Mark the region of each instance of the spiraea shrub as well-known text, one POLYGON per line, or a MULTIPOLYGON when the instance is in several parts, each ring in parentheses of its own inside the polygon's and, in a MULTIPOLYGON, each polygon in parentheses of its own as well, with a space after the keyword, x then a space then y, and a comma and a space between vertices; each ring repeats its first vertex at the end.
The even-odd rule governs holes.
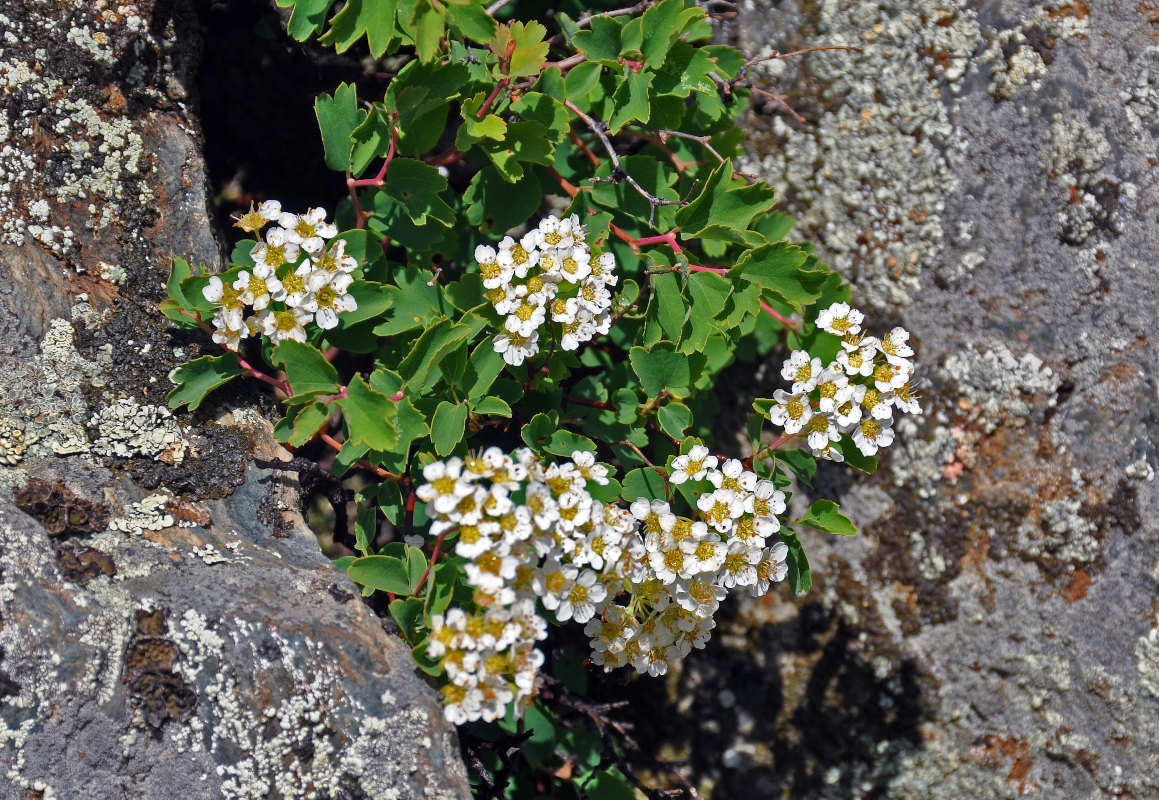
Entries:
POLYGON ((370 595, 379 592, 418 664, 442 694, 446 716, 481 741, 511 740, 525 747, 472 750, 481 795, 627 797, 638 782, 602 708, 582 701, 582 683, 546 668, 543 642, 560 626, 578 626, 589 670, 662 675, 712 637, 715 613, 728 593, 806 592, 812 582, 798 527, 851 536, 856 529, 831 501, 817 501, 799 518, 787 512, 792 484, 810 481, 821 458, 872 473, 877 451, 893 442, 893 416, 918 412, 908 334, 899 328, 871 336, 843 281, 800 244, 787 242, 792 220, 774 209, 773 190, 734 164, 745 142, 738 121, 753 93, 778 97, 750 81, 751 60, 711 38, 716 3, 663 0, 601 11, 457 0, 282 0, 291 36, 375 60, 390 79, 370 97, 343 83, 314 103, 327 166, 345 174, 348 195, 289 210, 271 197, 237 216, 241 239, 225 272, 210 275, 176 258, 162 310, 177 325, 202 329, 221 350, 175 369, 170 406, 196 409, 214 389, 242 376, 267 383, 285 411, 275 430, 279 440, 342 480, 358 477, 355 554, 334 562, 370 595), (738 362, 756 365, 776 359, 785 385, 768 398, 739 399, 721 373, 738 362), (752 402, 744 446, 711 440, 719 411, 752 402))

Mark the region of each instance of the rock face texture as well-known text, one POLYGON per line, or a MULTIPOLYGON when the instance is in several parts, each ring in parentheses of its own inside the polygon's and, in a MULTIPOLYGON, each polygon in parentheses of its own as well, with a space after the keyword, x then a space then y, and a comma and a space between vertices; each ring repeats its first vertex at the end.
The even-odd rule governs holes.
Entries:
POLYGON ((824 470, 804 495, 836 498, 862 527, 858 540, 805 539, 816 584, 810 596, 742 607, 738 619, 676 682, 687 716, 699 721, 680 738, 700 786, 724 797, 851 798, 1159 797, 1159 525, 1155 314, 1159 309, 1159 190, 1155 187, 1159 122, 1159 18, 1153 4, 934 0, 744 2, 731 33, 750 54, 840 43, 860 48, 772 62, 754 83, 782 93, 811 123, 801 127, 783 114, 755 115, 749 168, 779 185, 785 206, 803 219, 794 235, 819 243, 823 256, 848 273, 875 329, 903 323, 914 334, 928 413, 918 425, 904 426, 876 476, 852 481, 841 469, 824 470))
POLYGON ((200 353, 198 339, 167 328, 155 310, 173 252, 215 266, 221 258, 208 207, 206 181, 187 90, 198 46, 195 23, 185 3, 16 2, 0 8, 0 712, 0 799, 53 798, 462 798, 470 795, 454 732, 442 717, 437 695, 417 677, 405 646, 385 631, 345 576, 331 567, 301 517, 295 476, 253 467, 252 459, 285 459, 247 390, 241 387, 214 410, 173 417, 164 406, 168 371, 200 353))

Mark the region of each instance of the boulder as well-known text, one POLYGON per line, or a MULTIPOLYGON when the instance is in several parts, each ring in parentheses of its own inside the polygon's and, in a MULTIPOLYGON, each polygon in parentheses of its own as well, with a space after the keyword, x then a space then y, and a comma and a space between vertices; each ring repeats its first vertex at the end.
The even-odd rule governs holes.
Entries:
POLYGON ((417 676, 409 652, 360 598, 358 589, 325 558, 300 513, 301 493, 295 474, 255 466, 290 459, 271 436, 270 399, 244 386, 194 414, 172 415, 165 406, 169 370, 201 353, 206 341, 168 326, 156 310, 173 253, 215 267, 222 263, 189 88, 199 46, 196 22, 187 3, 16 2, 0 10, 0 277, 0 766, 1 798, 465 798, 470 794, 455 732, 442 716, 438 695, 417 676))

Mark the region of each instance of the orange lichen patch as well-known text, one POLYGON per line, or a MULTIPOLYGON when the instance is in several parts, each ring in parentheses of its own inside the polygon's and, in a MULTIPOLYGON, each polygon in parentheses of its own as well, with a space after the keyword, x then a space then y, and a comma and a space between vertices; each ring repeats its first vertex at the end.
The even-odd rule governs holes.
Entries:
POLYGON ((205 527, 210 521, 210 514, 206 508, 184 497, 179 497, 167 504, 167 511, 178 520, 195 523, 205 527))
POLYGON ((1020 795, 1029 794, 1037 790, 1037 786, 1028 776, 1034 762, 1027 739, 990 734, 976 741, 969 751, 971 759, 982 766, 1003 767, 1008 759, 1011 769, 1005 780, 1016 787, 1020 795))
POLYGON ((1090 572, 1084 568, 1078 568, 1074 571, 1069 584, 1063 593, 1063 597, 1069 602, 1075 602, 1085 596, 1089 588, 1091 581, 1090 572))

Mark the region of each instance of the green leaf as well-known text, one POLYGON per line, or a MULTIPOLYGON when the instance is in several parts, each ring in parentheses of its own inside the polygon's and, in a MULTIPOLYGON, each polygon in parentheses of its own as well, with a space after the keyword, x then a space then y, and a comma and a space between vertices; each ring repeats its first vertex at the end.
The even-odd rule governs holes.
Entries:
POLYGON ((463 196, 464 202, 468 204, 466 218, 469 223, 479 228, 482 232, 500 234, 525 222, 538 210, 542 197, 542 190, 538 179, 533 172, 526 172, 522 178, 513 185, 493 166, 488 166, 476 173, 463 196))
POLYGON ((594 774, 590 782, 586 784, 584 789, 586 796, 594 800, 635 800, 636 794, 630 785, 617 774, 610 771, 601 771, 594 774))
POLYGON ((321 403, 311 403, 302 407, 295 415, 290 429, 284 438, 279 436, 280 440, 295 447, 303 445, 312 440, 317 432, 327 421, 330 415, 328 407, 321 403))
POLYGON ((171 373, 171 379, 177 385, 169 394, 167 399, 170 408, 176 409, 183 405, 187 405, 190 411, 195 411, 208 394, 231 379, 246 372, 232 354, 220 356, 203 356, 181 366, 171 373))
POLYGON ((350 134, 352 146, 348 156, 348 169, 356 176, 361 175, 375 158, 384 158, 388 151, 395 125, 376 108, 370 110, 362 121, 350 134))
POLYGON ((817 469, 817 462, 808 452, 798 449, 776 453, 776 461, 783 463, 805 486, 811 486, 813 477, 817 469))
POLYGON ((545 39, 548 30, 537 21, 524 22, 513 22, 499 26, 495 36, 487 45, 501 59, 506 59, 510 48, 510 56, 505 74, 510 78, 526 77, 538 75, 545 62, 549 47, 545 39))
POLYGON ((485 43, 497 34, 497 23, 476 0, 450 0, 446 6, 447 23, 450 28, 464 38, 473 40, 479 43, 485 43))
POLYGON ((491 339, 487 338, 477 345, 470 357, 465 375, 461 385, 466 392, 469 400, 478 407, 481 402, 487 397, 488 392, 495 380, 503 370, 505 363, 501 354, 495 352, 491 339))
POLYGON ((639 346, 630 348, 629 361, 649 399, 654 399, 666 390, 675 397, 687 397, 692 380, 688 355, 676 352, 672 342, 660 341, 648 349, 639 346))
POLYGON ((798 307, 810 304, 820 295, 822 287, 829 275, 828 271, 810 271, 802 268, 809 256, 801 247, 783 242, 775 242, 747 251, 729 271, 729 277, 742 277, 764 289, 772 292, 785 303, 798 307))
POLYGON ((422 600, 414 597, 403 599, 396 599, 389 604, 389 612, 391 616, 399 626, 405 640, 409 642, 413 639, 417 629, 423 620, 424 604, 422 600))
POLYGON ((556 430, 551 436, 544 448, 548 453, 569 458, 577 451, 595 452, 595 444, 592 440, 584 436, 565 430, 556 430))
POLYGON ((682 238, 712 238, 743 243, 747 239, 742 235, 756 215, 765 213, 774 203, 773 190, 763 183, 751 184, 743 180, 733 180, 732 161, 726 161, 716 168, 705 182, 703 188, 697 197, 676 212, 676 223, 681 229, 682 238))
POLYGON ((571 44, 576 49, 585 54, 590 62, 604 62, 615 63, 621 51, 621 35, 622 25, 616 18, 602 16, 596 16, 591 19, 590 29, 577 32, 573 38, 571 44))
POLYGON ((448 456, 463 438, 465 425, 470 408, 466 403, 452 403, 444 401, 439 403, 431 422, 431 436, 437 456, 448 456))
POLYGON ((798 536, 786 526, 782 526, 779 532, 781 538, 788 548, 786 563, 788 568, 788 579, 791 591, 795 594, 802 594, 808 592, 812 584, 810 566, 798 536))
POLYGON ((338 52, 344 52, 365 35, 371 52, 377 59, 385 53, 394 39, 395 23, 398 0, 348 0, 342 10, 330 21, 330 27, 319 41, 325 45, 333 45, 338 52))
POLYGON ((291 339, 285 339, 275 348, 272 355, 273 363, 282 365, 295 398, 300 398, 322 394, 336 394, 339 390, 337 370, 325 358, 317 348, 291 339))
POLYGON ((377 513, 374 507, 358 507, 355 528, 356 550, 364 556, 371 554, 371 547, 377 535, 377 513))
POLYGON ((848 435, 843 435, 841 442, 834 446, 843 454, 846 464, 867 474, 873 474, 877 469, 878 464, 876 458, 871 456, 864 456, 853 441, 848 435))
POLYGON ((393 424, 397 411, 395 403, 385 395, 371 388, 361 376, 356 374, 347 386, 347 396, 334 401, 343 411, 347 429, 347 443, 363 444, 372 450, 387 451, 394 447, 397 441, 397 432, 393 424))
POLYGON ((575 102, 582 102, 592 90, 597 87, 604 66, 596 61, 586 61, 570 69, 564 80, 566 98, 575 102))
POLYGON ((362 122, 365 113, 357 108, 356 87, 352 84, 343 83, 338 86, 333 95, 320 94, 315 100, 315 110, 322 136, 326 165, 332 169, 344 172, 349 169, 352 144, 351 135, 362 122))
POLYGON ((853 536, 857 535, 856 527, 849 518, 840 513, 838 504, 829 500, 821 499, 814 502, 803 517, 798 522, 821 531, 844 536, 853 536))
POLYGON ((641 22, 642 30, 647 33, 640 47, 646 63, 654 67, 662 65, 671 42, 684 26, 683 13, 685 9, 683 0, 664 0, 644 12, 641 22))
POLYGON ((553 416, 543 413, 537 413, 531 419, 521 430, 521 437, 526 444, 536 450, 541 450, 556 430, 558 422, 553 416))
POLYGON ((626 502, 632 502, 640 497, 663 500, 667 499, 667 483, 664 477, 651 468, 638 468, 632 470, 626 475, 622 485, 621 496, 626 502))
POLYGON ((455 211, 438 195, 448 187, 447 180, 436 168, 416 159, 404 158, 394 158, 388 167, 383 191, 404 207, 415 225, 427 224, 429 216, 447 227, 455 221, 455 211))
POLYGON ((613 111, 608 122, 608 133, 617 134, 623 126, 633 121, 647 123, 650 117, 649 90, 654 73, 642 70, 638 72, 629 72, 626 78, 618 87, 613 97, 613 111))
POLYGON ((518 181, 525 175, 521 162, 536 163, 550 167, 556 144, 547 135, 548 131, 545 125, 536 121, 522 121, 508 124, 507 133, 502 142, 481 141, 478 145, 491 160, 500 174, 512 184, 518 181))
POLYGON ((509 404, 500 398, 496 397, 484 397, 473 406, 472 410, 475 414, 510 418, 512 415, 512 410, 509 404))
POLYGON ((692 423, 692 412, 683 403, 669 403, 660 407, 657 412, 657 418, 660 426, 663 431, 673 437, 679 439, 683 437, 686 430, 692 423))
POLYGON ((444 8, 440 5, 437 9, 429 0, 420 0, 416 4, 410 28, 413 33, 416 51, 422 63, 431 63, 439 52, 440 42, 445 30, 444 8))
POLYGON ((325 19, 335 0, 278 0, 278 5, 284 8, 293 6, 293 10, 287 28, 290 35, 298 41, 303 41, 319 32, 325 24, 325 19))
POLYGON ((392 556, 372 555, 356 559, 347 568, 347 573, 354 582, 374 589, 398 595, 408 595, 411 591, 411 582, 406 563, 402 560, 392 556))
POLYGON ((415 343, 410 353, 399 366, 399 372, 405 380, 408 393, 417 394, 426 387, 428 379, 444 357, 467 340, 472 332, 467 325, 452 322, 445 316, 426 329, 415 343))

